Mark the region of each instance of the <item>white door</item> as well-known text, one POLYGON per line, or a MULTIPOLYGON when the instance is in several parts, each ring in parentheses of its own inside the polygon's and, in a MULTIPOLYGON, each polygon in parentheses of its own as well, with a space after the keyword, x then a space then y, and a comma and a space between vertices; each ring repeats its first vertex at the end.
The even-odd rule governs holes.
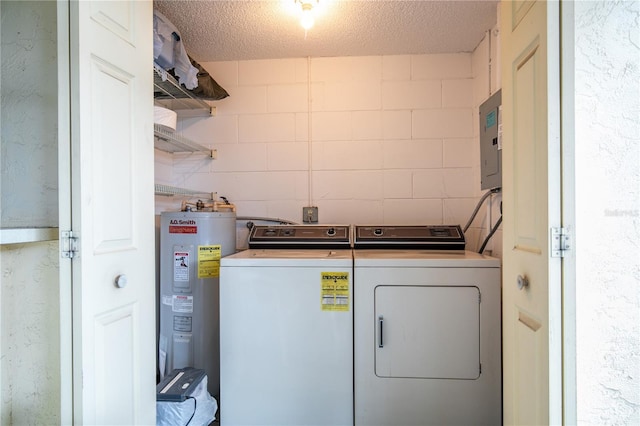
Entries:
POLYGON ((561 222, 560 123, 559 1, 503 1, 501 22, 503 57, 503 170, 504 244, 503 267, 503 326, 504 424, 524 425, 560 424, 562 420, 561 319, 561 259, 551 257, 550 227, 559 227, 561 222), (528 286, 518 287, 518 277, 528 280, 528 286))
POLYGON ((72 166, 72 227, 79 239, 79 253, 73 261, 73 330, 74 422, 78 424, 155 424, 155 301, 153 164, 152 69, 152 3, 148 1, 72 1, 70 5, 70 42, 72 166))

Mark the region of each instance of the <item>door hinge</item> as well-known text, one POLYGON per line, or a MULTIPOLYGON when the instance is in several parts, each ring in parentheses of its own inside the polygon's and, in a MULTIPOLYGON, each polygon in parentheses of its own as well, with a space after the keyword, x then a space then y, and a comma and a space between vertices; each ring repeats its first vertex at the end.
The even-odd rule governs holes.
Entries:
POLYGON ((78 237, 73 234, 73 231, 62 231, 60 236, 61 252, 61 258, 73 258, 77 256, 78 250, 78 237))
POLYGON ((567 251, 571 249, 571 236, 569 232, 566 228, 558 227, 551 227, 551 258, 564 257, 567 251))

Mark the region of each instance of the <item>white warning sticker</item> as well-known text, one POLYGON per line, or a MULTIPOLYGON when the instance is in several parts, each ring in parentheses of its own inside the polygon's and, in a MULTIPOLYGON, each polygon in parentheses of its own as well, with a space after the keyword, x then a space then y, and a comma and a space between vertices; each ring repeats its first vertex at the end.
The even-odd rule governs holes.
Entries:
POLYGON ((173 295, 172 312, 188 313, 193 313, 193 296, 179 295, 173 295))
POLYGON ((189 252, 175 251, 174 254, 174 281, 189 281, 189 252))

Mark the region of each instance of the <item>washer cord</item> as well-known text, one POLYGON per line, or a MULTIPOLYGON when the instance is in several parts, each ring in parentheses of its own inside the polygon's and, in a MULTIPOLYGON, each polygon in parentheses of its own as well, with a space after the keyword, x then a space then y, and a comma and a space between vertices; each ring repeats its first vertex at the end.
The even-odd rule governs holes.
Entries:
POLYGON ((489 190, 483 195, 477 204, 470 218, 467 223, 463 229, 463 232, 466 232, 475 218, 480 208, 485 200, 492 194, 501 192, 501 187, 497 187, 489 190))

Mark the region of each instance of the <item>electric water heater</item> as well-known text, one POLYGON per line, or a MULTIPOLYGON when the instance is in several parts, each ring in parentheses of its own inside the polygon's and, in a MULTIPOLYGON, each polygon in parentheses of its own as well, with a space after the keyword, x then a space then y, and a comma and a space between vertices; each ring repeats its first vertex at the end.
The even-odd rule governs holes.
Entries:
POLYGON ((204 369, 208 377, 208 392, 216 398, 219 394, 219 288, 220 258, 236 251, 236 212, 179 211, 181 212, 161 212, 160 255, 160 293, 159 297, 160 329, 158 345, 158 367, 162 378, 175 369, 186 367, 204 369))

